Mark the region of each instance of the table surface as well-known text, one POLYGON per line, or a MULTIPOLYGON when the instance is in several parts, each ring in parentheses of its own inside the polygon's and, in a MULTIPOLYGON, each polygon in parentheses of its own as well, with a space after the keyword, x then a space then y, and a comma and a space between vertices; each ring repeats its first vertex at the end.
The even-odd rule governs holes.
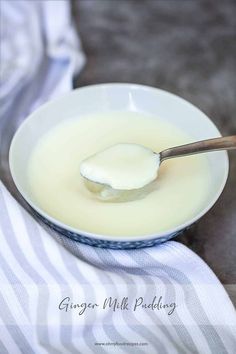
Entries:
MULTIPOLYGON (((236 40, 236 3, 232 1, 173 1, 169 0, 165 1, 158 0, 134 1, 74 0, 73 5, 73 13, 87 59, 85 68, 75 81, 75 87, 91 84, 106 82, 129 82, 145 84, 161 88, 176 94, 188 100, 205 112, 219 128, 223 135, 229 135, 236 134, 236 40)), ((226 187, 219 200, 209 212, 191 229, 179 236, 176 240, 185 244, 205 260, 226 287, 232 300, 236 304, 236 173, 236 151, 229 153, 230 161, 230 172, 226 187)))

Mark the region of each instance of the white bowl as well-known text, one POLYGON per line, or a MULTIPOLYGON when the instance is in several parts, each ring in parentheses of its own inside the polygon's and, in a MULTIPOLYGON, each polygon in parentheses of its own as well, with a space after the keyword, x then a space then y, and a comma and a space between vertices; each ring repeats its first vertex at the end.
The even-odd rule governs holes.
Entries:
POLYGON ((33 202, 32 202, 27 183, 27 166, 31 151, 42 135, 60 122, 75 116, 79 117, 90 113, 123 110, 139 111, 154 115, 179 127, 195 140, 199 140, 221 136, 217 128, 207 116, 192 104, 177 96, 162 90, 146 86, 133 84, 112 83, 89 86, 77 89, 56 100, 46 103, 28 117, 20 127, 13 138, 10 149, 9 159, 11 174, 18 190, 31 207, 33 212, 47 224, 62 234, 77 241, 100 247, 119 248, 134 248, 150 246, 163 242, 175 236, 203 216, 213 205, 219 197, 225 185, 228 174, 228 154, 224 151, 212 152, 207 155, 212 179, 207 199, 201 211, 192 218, 174 228, 159 233, 126 237, 110 236, 91 233, 71 227, 48 215, 33 202))

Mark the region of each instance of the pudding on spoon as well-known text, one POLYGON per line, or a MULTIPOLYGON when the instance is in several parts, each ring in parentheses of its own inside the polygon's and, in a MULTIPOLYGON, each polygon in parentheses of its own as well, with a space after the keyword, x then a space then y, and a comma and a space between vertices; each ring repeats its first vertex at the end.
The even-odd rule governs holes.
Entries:
POLYGON ((151 191, 151 189, 146 187, 157 178, 160 165, 166 159, 205 152, 226 149, 236 149, 236 136, 230 136, 205 140, 175 147, 167 149, 159 153, 154 152, 150 149, 138 144, 130 144, 126 143, 114 145, 88 158, 81 163, 80 168, 80 173, 86 180, 86 185, 89 190, 97 194, 100 198, 105 200, 128 201, 134 199, 138 199, 151 191))
POLYGON ((88 158, 81 163, 80 168, 80 173, 85 179, 86 187, 92 192, 96 194, 101 200, 125 201, 129 201, 133 199, 139 199, 150 191, 150 185, 148 188, 144 188, 157 178, 160 161, 159 154, 156 154, 150 149, 141 145, 137 144, 120 143, 112 146, 88 158))

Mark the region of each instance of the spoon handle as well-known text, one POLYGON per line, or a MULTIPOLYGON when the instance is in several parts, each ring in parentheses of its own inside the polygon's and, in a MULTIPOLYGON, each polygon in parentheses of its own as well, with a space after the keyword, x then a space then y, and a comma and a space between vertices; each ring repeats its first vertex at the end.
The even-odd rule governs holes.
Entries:
POLYGON ((204 140, 188 144, 175 147, 169 148, 165 150, 160 153, 160 160, 162 161, 171 158, 178 157, 200 153, 202 153, 208 151, 236 149, 236 135, 232 135, 234 136, 223 137, 204 140))

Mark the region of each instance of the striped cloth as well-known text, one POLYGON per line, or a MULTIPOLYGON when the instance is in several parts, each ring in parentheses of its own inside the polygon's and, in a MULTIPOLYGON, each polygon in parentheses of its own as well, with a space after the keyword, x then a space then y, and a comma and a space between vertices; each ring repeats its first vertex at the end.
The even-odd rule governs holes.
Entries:
POLYGON ((234 309, 224 289, 208 266, 190 250, 177 242, 171 241, 159 246, 140 250, 118 251, 95 248, 77 243, 42 228, 11 196, 0 183, 0 236, 1 242, 0 273, 1 295, 0 299, 1 319, 0 335, 2 343, 0 349, 0 353, 114 353, 187 353, 234 353, 236 346, 235 330, 236 324, 234 309), (116 308, 113 312, 115 298, 120 304, 124 297, 128 297, 128 310, 116 308), (160 308, 142 308, 140 304, 143 297, 143 304, 151 304, 155 296, 160 308), (103 307, 105 300, 112 296, 112 307, 103 307), (84 302, 99 305, 94 308, 85 308, 81 306, 84 302), (69 305, 80 305, 74 308, 69 305), (166 308, 160 307, 167 304, 166 308))
MULTIPOLYGON (((138 250, 112 250, 95 248, 74 242, 39 224, 7 191, 8 181, 4 176, 5 186, 0 180, 0 353, 18 354, 47 353, 145 353, 149 354, 156 353, 212 353, 216 354, 235 353, 236 347, 236 317, 235 310, 226 292, 214 274, 202 260, 186 247, 172 240, 159 246, 138 250)), ((5 23, 3 31, 2 58, 3 66, 1 74, 2 83, 0 97, 2 104, 0 119, 0 131, 1 179, 6 170, 5 165, 7 141, 23 117, 44 101, 71 88, 72 74, 83 66, 84 58, 79 48, 79 43, 70 24, 68 1, 1 1, 5 23), (10 33, 13 27, 21 41, 19 47, 10 33), (20 63, 11 57, 13 46, 18 59, 20 63), (56 23, 52 22, 56 7, 56 23), (33 67, 28 67, 31 60, 33 67)))

